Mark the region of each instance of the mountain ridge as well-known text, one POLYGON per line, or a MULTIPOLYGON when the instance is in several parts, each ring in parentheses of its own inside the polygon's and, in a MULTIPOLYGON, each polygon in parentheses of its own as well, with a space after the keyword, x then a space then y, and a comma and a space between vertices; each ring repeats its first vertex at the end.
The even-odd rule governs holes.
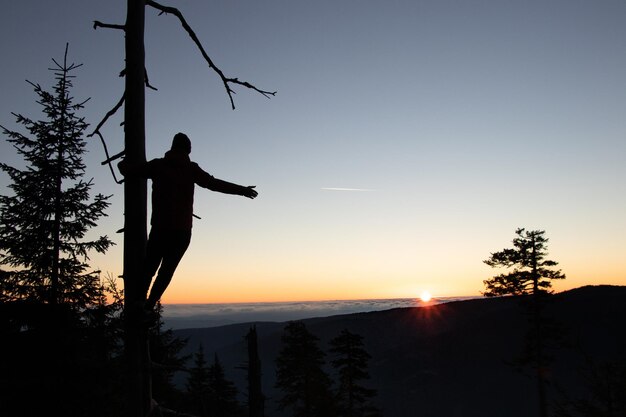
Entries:
MULTIPOLYGON (((364 337, 365 348, 372 357, 369 368, 371 377, 368 385, 378 391, 377 403, 386 417, 433 416, 526 416, 536 414, 535 380, 522 374, 509 364, 522 352, 527 323, 518 298, 498 297, 457 301, 420 307, 396 308, 387 310, 303 319, 310 332, 320 338, 320 347, 327 351, 328 341, 345 328, 364 337)), ((626 326, 626 286, 599 285, 582 287, 554 294, 547 312, 565 328, 569 347, 558 349, 552 370, 550 394, 554 401, 562 390, 578 395, 584 391, 584 381, 579 373, 589 356, 600 361, 624 359, 621 355, 626 351, 626 338, 621 330, 626 326)), ((182 329, 173 331, 176 336, 188 339, 187 353, 195 352, 201 343, 207 355, 218 354, 229 376, 243 393, 245 389, 245 373, 234 369, 244 363, 246 356, 244 337, 249 327, 256 324, 260 354, 263 367, 263 387, 268 400, 266 410, 267 416, 283 416, 275 409, 274 400, 280 393, 274 390, 274 361, 280 349, 280 335, 286 322, 251 322, 204 329, 182 329)))

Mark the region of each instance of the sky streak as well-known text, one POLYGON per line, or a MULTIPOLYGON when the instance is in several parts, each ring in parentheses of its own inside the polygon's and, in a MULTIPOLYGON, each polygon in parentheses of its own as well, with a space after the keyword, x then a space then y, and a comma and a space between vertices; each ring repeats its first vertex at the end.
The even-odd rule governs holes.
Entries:
POLYGON ((322 187, 321 190, 328 191, 348 191, 363 192, 376 191, 375 189, 357 188, 353 188, 333 187, 322 187))

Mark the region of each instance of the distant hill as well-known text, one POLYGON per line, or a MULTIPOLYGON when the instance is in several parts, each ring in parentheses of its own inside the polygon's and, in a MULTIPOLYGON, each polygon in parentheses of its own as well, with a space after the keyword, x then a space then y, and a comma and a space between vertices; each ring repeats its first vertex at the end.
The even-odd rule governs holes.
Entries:
MULTIPOLYGON (((522 349, 527 323, 518 299, 510 297, 479 299, 412 308, 402 308, 366 313, 360 313, 303 320, 309 330, 321 339, 320 347, 327 351, 328 341, 345 328, 364 337, 365 347, 372 357, 369 368, 371 376, 370 386, 378 391, 377 402, 386 417, 479 417, 525 417, 537 415, 536 390, 534 380, 513 368, 509 363, 519 355, 522 349)), ((568 346, 554 351, 555 361, 550 371, 550 400, 561 398, 564 392, 575 397, 584 392, 585 380, 582 373, 588 358, 598 361, 626 360, 626 286, 588 286, 554 295, 548 312, 564 329, 568 346)), ((211 328, 175 330, 175 335, 188 339, 187 353, 195 352, 201 342, 208 358, 217 352, 231 380, 245 393, 245 373, 235 368, 246 361, 246 347, 244 337, 252 323, 211 328)), ((281 416, 272 400, 280 394, 275 391, 275 359, 280 347, 280 336, 285 323, 255 322, 259 339, 259 350, 263 366, 263 390, 268 399, 266 406, 266 416, 281 416)))

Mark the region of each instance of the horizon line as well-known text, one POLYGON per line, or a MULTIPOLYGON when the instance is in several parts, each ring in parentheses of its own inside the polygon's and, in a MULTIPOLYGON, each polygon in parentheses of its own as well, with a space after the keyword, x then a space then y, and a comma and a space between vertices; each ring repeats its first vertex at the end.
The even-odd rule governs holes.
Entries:
MULTIPOLYGON (((311 303, 339 302, 360 301, 377 301, 400 300, 415 300, 420 301, 419 295, 414 297, 403 297, 381 298, 365 298, 343 299, 304 300, 267 301, 245 301, 223 302, 177 302, 160 303, 163 305, 200 305, 215 304, 213 305, 222 304, 262 304, 311 303)), ((438 300, 457 299, 461 298, 465 299, 476 298, 481 298, 484 296, 480 295, 439 296, 432 295, 432 300, 438 300)))

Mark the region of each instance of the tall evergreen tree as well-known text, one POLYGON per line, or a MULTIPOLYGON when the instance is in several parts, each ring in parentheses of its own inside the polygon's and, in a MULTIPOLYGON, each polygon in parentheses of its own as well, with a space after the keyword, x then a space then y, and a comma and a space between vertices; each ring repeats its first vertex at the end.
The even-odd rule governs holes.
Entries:
POLYGON ((187 392, 191 402, 191 412, 200 417, 208 417, 208 411, 206 402, 210 395, 209 369, 204 354, 203 346, 200 345, 197 352, 195 352, 193 356, 194 364, 189 370, 189 374, 186 385, 187 392))
POLYGON ((495 267, 515 268, 513 270, 484 281, 487 290, 483 293, 487 297, 508 295, 529 296, 523 299, 528 313, 530 329, 527 333, 525 351, 519 361, 521 365, 530 365, 533 369, 537 387, 539 411, 540 417, 547 417, 549 403, 547 399, 548 368, 553 358, 546 352, 550 341, 558 341, 560 331, 559 326, 546 316, 545 307, 551 290, 552 280, 557 279, 565 279, 565 275, 559 270, 552 269, 559 263, 547 259, 547 239, 543 230, 527 231, 523 228, 519 228, 515 231, 517 236, 513 241, 514 248, 509 248, 491 254, 490 258, 483 262, 490 266, 495 267))
POLYGON ((494 268, 515 268, 507 273, 498 275, 490 279, 483 281, 486 287, 485 296, 519 295, 536 295, 549 292, 551 287, 551 280, 558 279, 565 279, 565 275, 559 270, 551 269, 559 263, 546 259, 548 239, 544 236, 545 231, 541 230, 527 231, 523 228, 518 228, 515 233, 517 237, 513 239, 513 248, 509 248, 491 254, 490 258, 483 262, 494 268))
POLYGON ((338 412, 339 417, 371 417, 380 415, 378 411, 372 404, 371 400, 376 394, 375 390, 364 387, 361 382, 370 378, 367 370, 368 362, 371 357, 363 347, 363 337, 344 329, 340 334, 330 342, 331 347, 330 352, 336 357, 331 363, 337 372, 339 381, 336 393, 338 412))
POLYGON ((208 415, 211 417, 229 417, 242 416, 243 413, 237 400, 237 396, 238 392, 233 382, 227 379, 223 368, 217 354, 215 354, 214 361, 209 370, 209 395, 207 403, 208 405, 208 415))
POLYGON ((182 369, 189 357, 180 355, 188 340, 176 337, 172 329, 164 329, 164 323, 162 319, 162 314, 163 308, 159 301, 156 308, 157 315, 155 320, 148 330, 148 336, 150 353, 150 357, 153 369, 152 376, 152 387, 154 395, 154 399, 160 404, 172 409, 178 409, 180 404, 182 393, 176 386, 173 380, 174 374, 177 370, 182 369))
POLYGON ((323 370, 325 354, 318 346, 319 339, 308 331, 304 323, 300 321, 294 321, 286 325, 281 338, 282 348, 276 360, 276 387, 283 392, 283 396, 279 400, 280 409, 291 408, 295 417, 335 416, 334 405, 331 390, 331 381, 327 373, 323 370))
POLYGON ((92 199, 90 193, 93 181, 84 181, 85 166, 82 160, 86 144, 82 137, 87 124, 78 114, 86 101, 75 103, 71 95, 73 71, 82 66, 67 62, 67 46, 62 64, 53 59, 56 82, 50 92, 31 82, 44 115, 44 120, 34 120, 15 113, 17 123, 23 127, 22 132, 0 127, 24 161, 20 169, 1 162, 0 167, 12 179, 13 196, 0 196, 0 265, 6 269, 0 272, 0 339, 6 349, 0 357, 0 409, 7 415, 78 415, 103 416, 116 415, 121 411, 119 369, 119 302, 107 303, 108 294, 120 300, 113 283, 107 286, 101 284, 98 271, 90 270, 88 262, 91 251, 104 252, 113 244, 105 235, 90 241, 86 237, 108 206, 108 198, 99 194, 92 199))
POLYGON ((89 126, 78 114, 86 101, 76 103, 71 95, 73 71, 81 66, 67 63, 67 46, 62 64, 53 59, 56 83, 52 92, 44 90, 40 85, 31 82, 46 119, 37 121, 15 113, 16 123, 22 125, 28 133, 22 133, 0 126, 27 166, 23 170, 0 162, 0 168, 9 175, 12 182, 9 187, 15 195, 0 197, 0 265, 7 267, 0 282, 0 301, 32 300, 54 304, 61 303, 81 308, 96 302, 102 291, 98 271, 92 271, 87 263, 91 251, 103 253, 113 244, 107 236, 101 236, 93 240, 86 239, 86 234, 105 213, 109 198, 98 193, 92 200, 90 196, 93 180, 84 181, 85 167, 82 157, 85 152, 84 130, 89 126))

